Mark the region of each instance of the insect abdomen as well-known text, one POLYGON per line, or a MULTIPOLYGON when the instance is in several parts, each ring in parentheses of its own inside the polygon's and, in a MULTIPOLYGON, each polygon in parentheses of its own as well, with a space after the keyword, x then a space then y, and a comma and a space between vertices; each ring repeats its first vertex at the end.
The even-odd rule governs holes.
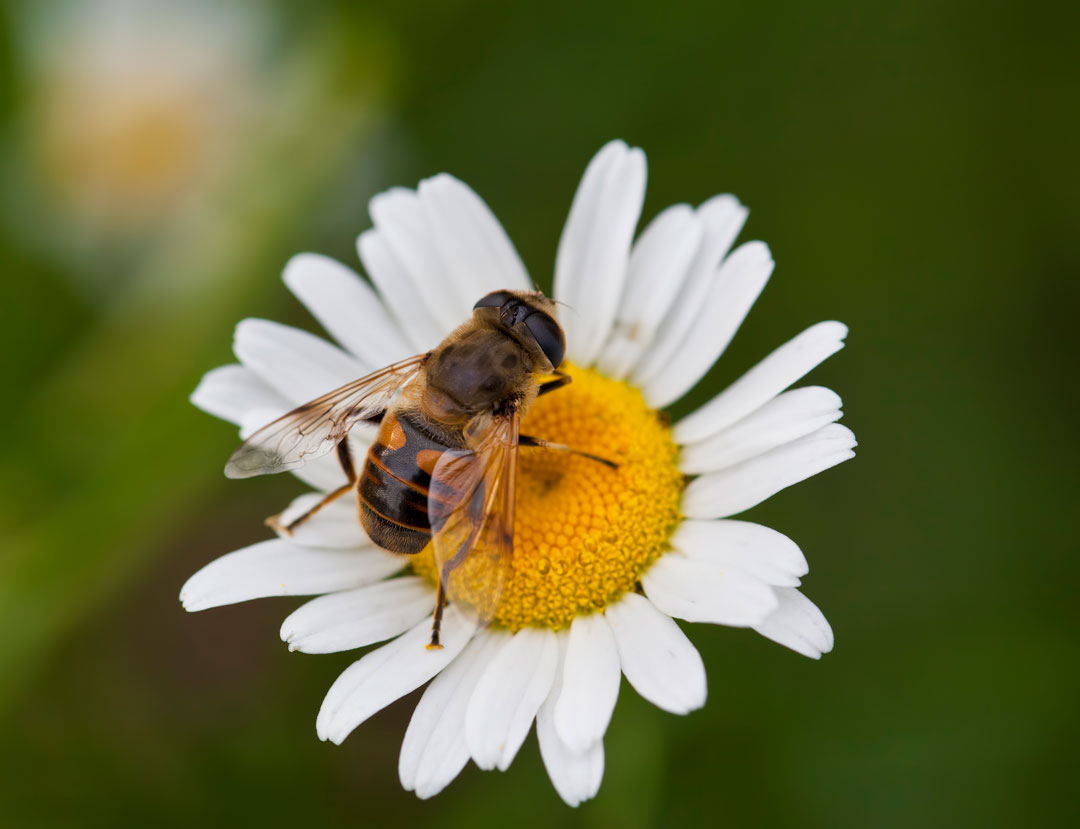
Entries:
POLYGON ((428 495, 434 463, 447 448, 420 429, 407 411, 398 415, 389 414, 383 419, 378 437, 368 451, 357 490, 362 523, 374 542, 385 549, 413 555, 423 549, 430 539, 431 534, 427 508, 428 495))

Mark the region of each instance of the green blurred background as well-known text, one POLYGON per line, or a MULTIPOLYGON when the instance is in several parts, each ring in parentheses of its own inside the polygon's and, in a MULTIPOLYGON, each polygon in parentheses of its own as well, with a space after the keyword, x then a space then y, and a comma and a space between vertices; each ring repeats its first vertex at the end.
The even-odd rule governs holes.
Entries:
POLYGON ((1078 208, 1076 6, 985 2, 621 4, 454 2, 432 4, 136 2, 26 3, 0 5, 0 347, 6 403, 0 413, 0 826, 216 825, 437 826, 1047 826, 1069 822, 1078 730, 1076 481, 1078 208), (436 800, 421 803, 397 785, 396 756, 415 695, 376 715, 339 748, 316 740, 313 721, 326 687, 356 655, 291 655, 276 637, 280 621, 300 600, 269 600, 188 616, 176 600, 184 578, 217 555, 267 536, 260 520, 300 490, 291 479, 226 482, 219 470, 235 442, 235 430, 186 402, 202 372, 229 359, 232 324, 253 314, 315 327, 278 279, 289 255, 311 249, 353 263, 372 194, 446 169, 473 185, 501 218, 538 283, 550 287, 555 247, 578 178, 594 150, 614 136, 644 147, 650 161, 645 220, 667 205, 734 191, 752 210, 744 238, 765 238, 779 263, 771 283, 721 363, 675 413, 688 410, 806 325, 834 317, 851 325, 850 345, 811 377, 838 390, 861 446, 858 459, 777 497, 747 515, 797 539, 813 565, 806 587, 836 628, 836 651, 816 664, 744 631, 698 625, 690 632, 709 668, 707 709, 679 719, 644 704, 625 684, 608 738, 606 779, 596 801, 570 811, 551 790, 532 737, 507 774, 467 772, 436 800))

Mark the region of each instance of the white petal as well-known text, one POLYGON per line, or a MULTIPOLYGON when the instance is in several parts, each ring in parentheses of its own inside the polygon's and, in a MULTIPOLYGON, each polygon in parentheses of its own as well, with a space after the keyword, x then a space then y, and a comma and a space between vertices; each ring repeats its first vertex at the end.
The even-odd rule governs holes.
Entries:
POLYGON ((597 361, 597 366, 607 377, 622 380, 651 344, 662 321, 678 295, 701 244, 704 228, 688 205, 676 205, 660 213, 643 232, 633 247, 629 262, 626 288, 610 337, 597 361))
POLYGON ((676 424, 672 434, 677 442, 684 445, 702 440, 732 425, 767 402, 841 348, 848 329, 840 322, 823 322, 809 328, 776 350, 705 405, 676 424))
POLYGON ((411 356, 414 352, 373 290, 351 269, 331 258, 314 254, 300 254, 289 260, 284 272, 284 281, 292 292, 308 309, 331 336, 358 358, 368 372, 411 356))
POLYGON ((761 525, 742 521, 728 520, 701 521, 684 520, 672 536, 671 545, 687 557, 725 567, 736 568, 770 585, 796 586, 809 569, 803 553, 791 539, 776 531, 761 525))
POLYGON ((567 336, 568 356, 581 366, 591 365, 606 341, 620 301, 626 278, 630 247, 643 202, 646 182, 646 163, 644 153, 638 148, 629 149, 623 141, 612 141, 603 147, 588 165, 574 198, 558 247, 554 285, 555 298, 568 304, 559 317, 567 336))
MULTIPOLYGON (((324 506, 310 518, 296 528, 286 539, 303 546, 337 549, 355 549, 372 545, 359 523, 355 495, 347 493, 334 501, 324 506)), ((278 523, 284 526, 305 513, 323 498, 323 492, 303 494, 295 499, 279 516, 278 523)))
POLYGON ((442 174, 421 182, 418 193, 438 251, 445 267, 453 276, 454 282, 463 288, 470 308, 481 296, 498 289, 529 290, 530 284, 524 265, 502 226, 482 199, 468 186, 453 176, 442 174))
POLYGON ((695 214, 704 231, 702 240, 688 274, 677 298, 662 321, 653 341, 632 372, 632 378, 637 385, 642 386, 669 367, 676 352, 681 348, 694 321, 701 312, 704 302, 715 279, 719 267, 746 220, 749 211, 730 195, 720 195, 709 200, 698 208, 695 214))
POLYGON ((561 690, 555 702, 555 726, 562 741, 574 752, 581 753, 603 738, 614 710, 618 694, 621 674, 618 653, 613 633, 602 614, 575 617, 571 625, 563 669, 561 690))
POLYGON ((506 771, 524 740, 538 709, 550 691, 558 664, 558 645, 553 631, 536 628, 525 628, 512 636, 494 657, 482 676, 469 703, 466 718, 466 737, 471 756, 479 767, 486 770, 495 768, 506 771))
POLYGON ((424 799, 434 796, 453 780, 465 766, 470 756, 465 737, 465 719, 468 703, 480 677, 509 634, 504 632, 481 631, 472 640, 458 658, 436 676, 424 693, 411 718, 402 745, 399 761, 399 775, 403 788, 424 799))
POLYGON ((367 373, 362 365, 355 358, 313 334, 268 320, 246 319, 239 323, 235 331, 234 351, 243 364, 251 369, 295 406, 316 398, 367 373))
POLYGON ((686 517, 702 519, 731 516, 757 505, 779 491, 851 458, 856 442, 851 430, 834 422, 809 435, 724 470, 696 478, 689 483, 682 497, 682 511, 686 517))
POLYGON ((204 411, 240 426, 248 412, 270 409, 284 411, 289 408, 288 402, 278 393, 247 367, 237 364, 229 364, 213 369, 205 374, 190 397, 191 402, 204 411))
POLYGON ((646 596, 657 608, 671 616, 693 622, 704 622, 739 627, 747 627, 761 623, 777 606, 777 599, 772 589, 762 581, 739 570, 684 557, 677 553, 669 553, 653 564, 641 579, 646 596))
POLYGON ((816 659, 832 650, 834 642, 832 629, 820 610, 797 589, 777 587, 775 591, 779 602, 777 609, 753 629, 767 638, 808 657, 816 659))
POLYGON ((375 228, 418 291, 419 298, 438 325, 440 339, 464 321, 469 314, 475 299, 465 295, 465 286, 455 282, 454 274, 447 270, 436 248, 432 231, 417 193, 401 188, 396 188, 372 198, 370 209, 375 228))
POLYGON ((444 615, 442 626, 442 648, 429 650, 426 646, 430 638, 430 622, 426 618, 400 637, 367 654, 344 671, 330 688, 324 700, 316 721, 316 727, 319 738, 339 744, 360 724, 386 706, 414 690, 447 666, 463 649, 475 631, 475 625, 460 614, 453 606, 449 606, 444 615))
MULTIPOLYGON (((557 700, 562 697, 564 670, 559 668, 551 692, 537 713, 536 722, 538 740, 542 759, 554 787, 562 799, 572 808, 595 796, 601 783, 604 769, 604 753, 602 740, 594 742, 582 752, 575 751, 563 741, 556 726, 556 714, 557 700)), ((564 633, 558 636, 560 649, 560 664, 565 665, 564 659, 568 636, 564 633)))
POLYGON ((430 615, 434 608, 435 592, 426 581, 418 577, 402 577, 379 582, 365 587, 319 597, 303 605, 284 620, 280 633, 282 640, 288 643, 290 650, 308 653, 333 653, 361 647, 399 635, 430 615))
POLYGON ((227 554, 211 562, 189 578, 180 593, 180 599, 186 610, 195 611, 270 596, 311 595, 353 588, 380 580, 400 570, 404 564, 403 559, 377 549, 359 551, 321 550, 302 547, 281 539, 271 539, 227 554))
POLYGON ((631 686, 645 699, 662 709, 677 714, 684 714, 702 707, 705 703, 707 692, 705 667, 699 653, 672 618, 659 610, 644 596, 630 593, 606 608, 605 615, 613 631, 618 649, 622 670, 631 686))
POLYGON ((361 234, 357 241, 358 253, 364 266, 415 352, 420 353, 435 347, 447 333, 430 313, 422 299, 420 288, 416 285, 383 238, 373 229, 361 234))
POLYGON ((699 474, 724 469, 809 434, 842 417, 840 397, 834 392, 822 387, 806 387, 784 392, 738 422, 704 440, 681 448, 679 464, 681 471, 687 474, 699 474))
POLYGON ((748 242, 737 249, 724 261, 702 304, 699 314, 687 330, 685 340, 672 357, 668 369, 643 384, 643 393, 650 406, 660 409, 680 398, 700 380, 724 351, 762 290, 773 270, 774 264, 767 245, 760 242, 748 242))

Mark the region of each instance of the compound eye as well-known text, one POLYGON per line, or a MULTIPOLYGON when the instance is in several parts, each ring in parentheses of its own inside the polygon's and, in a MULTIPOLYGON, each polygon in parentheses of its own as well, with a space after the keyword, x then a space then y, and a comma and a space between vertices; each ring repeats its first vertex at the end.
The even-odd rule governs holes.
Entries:
POLYGON ((560 325, 549 315, 538 310, 525 318, 524 323, 554 368, 558 368, 565 356, 565 337, 560 325))
POLYGON ((509 291, 503 290, 499 290, 488 294, 475 303, 474 310, 484 307, 491 307, 500 308, 507 303, 516 299, 509 291))

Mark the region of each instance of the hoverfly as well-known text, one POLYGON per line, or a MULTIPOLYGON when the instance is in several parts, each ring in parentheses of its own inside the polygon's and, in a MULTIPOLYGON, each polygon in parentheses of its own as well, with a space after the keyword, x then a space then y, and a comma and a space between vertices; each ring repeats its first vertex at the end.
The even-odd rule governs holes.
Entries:
POLYGON ((540 292, 499 290, 478 300, 471 316, 432 351, 397 362, 302 405, 257 431, 233 453, 225 469, 227 477, 240 478, 291 470, 335 450, 348 482, 325 496, 320 502, 285 526, 269 518, 269 524, 287 535, 327 504, 355 488, 360 522, 374 543, 392 552, 413 555, 432 544, 439 581, 429 648, 438 648, 443 609, 448 601, 459 601, 485 625, 492 619, 512 561, 517 449, 528 446, 575 453, 617 469, 614 462, 519 432, 520 419, 537 397, 567 385, 572 377, 558 370, 565 354, 565 336, 554 315, 554 303, 540 292), (379 424, 379 431, 357 474, 347 439, 350 429, 363 422, 379 424), (473 574, 469 591, 457 586, 453 576, 468 560, 473 574), (483 572, 482 586, 477 590, 475 572, 483 572))

